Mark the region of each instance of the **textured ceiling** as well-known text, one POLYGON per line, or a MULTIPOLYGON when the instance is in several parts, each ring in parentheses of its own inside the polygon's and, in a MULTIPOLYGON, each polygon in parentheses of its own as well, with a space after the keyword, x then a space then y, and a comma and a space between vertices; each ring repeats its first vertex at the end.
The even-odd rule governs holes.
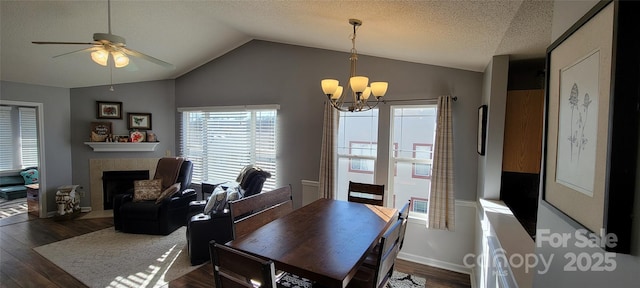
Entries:
MULTIPOLYGON (((552 1, 296 1, 115 1, 111 3, 112 33, 126 38, 128 47, 174 64, 176 69, 167 69, 135 58, 127 68, 113 70, 113 83, 123 83, 175 78, 253 39, 257 39, 348 52, 351 47, 349 37, 352 28, 348 23, 349 18, 360 18, 364 23, 358 30, 357 49, 362 54, 482 72, 493 55, 510 54, 512 59, 542 58, 551 38, 552 1)), ((76 45, 35 45, 30 41, 68 41, 91 42, 93 33, 108 31, 107 1, 1 1, 0 8, 0 79, 8 81, 69 88, 110 84, 109 69, 90 62, 88 53, 77 53, 55 58, 51 57, 84 48, 76 45)))

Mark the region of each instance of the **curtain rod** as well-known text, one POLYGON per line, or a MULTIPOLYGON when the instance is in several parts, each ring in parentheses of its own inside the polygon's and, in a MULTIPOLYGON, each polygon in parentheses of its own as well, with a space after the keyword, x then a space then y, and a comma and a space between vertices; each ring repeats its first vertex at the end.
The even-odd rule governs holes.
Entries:
MULTIPOLYGON (((380 102, 386 104, 386 103, 399 102, 418 101, 434 101, 439 99, 437 98, 429 98, 423 99, 425 98, 417 99, 405 99, 387 100, 383 98, 383 99, 380 100, 380 102)), ((452 99, 455 102, 457 102, 458 97, 457 96, 453 96, 452 99)), ((346 101, 342 103, 354 103, 351 101, 346 101)))

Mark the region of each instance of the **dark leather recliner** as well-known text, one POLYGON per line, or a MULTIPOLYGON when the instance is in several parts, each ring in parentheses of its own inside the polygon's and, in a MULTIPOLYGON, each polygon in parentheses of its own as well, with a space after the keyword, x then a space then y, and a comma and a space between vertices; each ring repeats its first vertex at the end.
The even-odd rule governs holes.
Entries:
MULTIPOLYGON (((149 200, 133 202, 133 194, 117 194, 114 198, 114 223, 115 229, 128 233, 164 235, 168 235, 182 226, 186 225, 189 208, 189 203, 196 200, 197 196, 194 190, 189 188, 191 183, 193 165, 191 161, 184 160, 181 165, 176 179, 173 183, 180 183, 180 190, 168 198, 157 204, 155 200, 149 200)), ((156 173, 153 179, 159 179, 159 168, 156 168, 156 173)), ((159 159, 159 167, 162 160, 163 159, 159 159)), ((167 186, 163 184, 163 190, 167 186)))
MULTIPOLYGON (((188 243, 188 247, 189 257, 192 265, 197 265, 210 260, 209 247, 209 241, 214 240, 218 243, 225 243, 233 239, 233 228, 232 219, 228 209, 221 211, 212 211, 205 215, 203 211, 207 201, 203 200, 201 201, 194 201, 190 203, 186 236, 188 243)), ((238 186, 243 194, 243 198, 260 193, 267 178, 271 176, 269 172, 263 171, 248 174, 244 179, 239 179, 239 184, 238 186)), ((222 184, 219 186, 224 187, 230 184, 222 184)))

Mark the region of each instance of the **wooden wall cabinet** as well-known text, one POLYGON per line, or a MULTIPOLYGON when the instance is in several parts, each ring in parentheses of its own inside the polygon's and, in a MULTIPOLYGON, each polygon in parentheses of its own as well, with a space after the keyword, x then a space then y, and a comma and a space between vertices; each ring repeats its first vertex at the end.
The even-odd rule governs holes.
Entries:
POLYGON ((543 122, 544 110, 544 90, 512 90, 507 92, 503 150, 503 171, 524 173, 539 174, 541 163, 543 122))

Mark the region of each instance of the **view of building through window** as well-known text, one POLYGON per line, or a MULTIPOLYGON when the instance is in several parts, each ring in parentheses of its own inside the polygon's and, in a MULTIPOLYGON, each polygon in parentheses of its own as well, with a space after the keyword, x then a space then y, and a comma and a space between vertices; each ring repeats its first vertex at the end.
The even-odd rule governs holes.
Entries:
POLYGON ((339 112, 339 123, 337 153, 336 189, 337 193, 336 197, 340 200, 346 200, 349 181, 368 183, 375 183, 375 175, 376 171, 389 171, 386 177, 388 183, 376 183, 386 185, 386 193, 391 193, 386 205, 399 208, 409 200, 412 200, 411 211, 418 213, 427 213, 430 187, 433 152, 433 144, 436 126, 436 105, 413 105, 409 106, 391 106, 391 123, 379 123, 379 111, 375 109, 363 112, 339 112), (378 133, 379 127, 390 127, 389 151, 378 153, 378 133), (381 170, 376 156, 379 155, 388 155, 390 168, 381 170))

